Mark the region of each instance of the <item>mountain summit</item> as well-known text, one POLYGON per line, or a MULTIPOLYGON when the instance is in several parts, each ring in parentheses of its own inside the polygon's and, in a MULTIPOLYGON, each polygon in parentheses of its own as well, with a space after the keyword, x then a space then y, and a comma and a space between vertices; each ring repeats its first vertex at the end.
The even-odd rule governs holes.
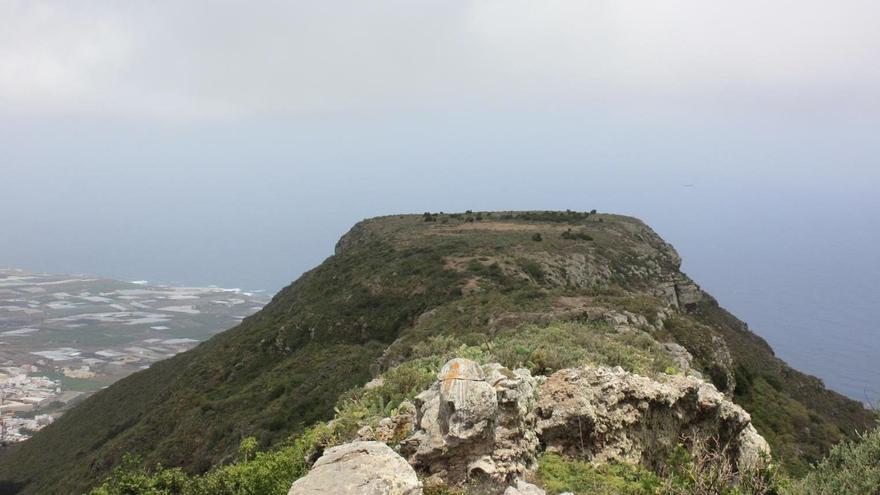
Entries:
MULTIPOLYGON (((234 459, 242 437, 254 437, 263 448, 276 446, 315 423, 330 420, 339 401, 373 379, 398 369, 416 370, 404 391, 411 396, 430 385, 447 358, 464 357, 544 376, 585 364, 608 367, 605 375, 681 376, 681 380, 703 379, 751 415, 751 424, 769 443, 773 456, 793 473, 820 459, 833 444, 873 425, 873 416, 858 403, 826 389, 820 380, 792 369, 774 355, 770 347, 680 271, 680 258, 673 248, 639 220, 615 215, 568 211, 564 212, 470 212, 459 214, 431 213, 374 218, 357 223, 337 244, 335 254, 279 293, 263 310, 193 349, 126 378, 89 398, 27 441, 0 454, 0 492, 29 494, 80 493, 101 482, 127 453, 136 453, 145 465, 179 466, 195 474, 234 459)), ((388 396, 387 401, 399 404, 405 397, 388 396)))

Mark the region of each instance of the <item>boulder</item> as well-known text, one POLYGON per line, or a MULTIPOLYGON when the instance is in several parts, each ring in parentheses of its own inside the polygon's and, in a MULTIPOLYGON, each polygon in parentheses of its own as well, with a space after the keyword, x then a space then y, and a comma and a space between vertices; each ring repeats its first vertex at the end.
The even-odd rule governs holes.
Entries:
POLYGON ((308 474, 293 483, 288 495, 327 495, 334 494, 383 495, 422 495, 422 486, 413 468, 399 455, 384 443, 372 441, 357 441, 328 449, 315 463, 308 474))

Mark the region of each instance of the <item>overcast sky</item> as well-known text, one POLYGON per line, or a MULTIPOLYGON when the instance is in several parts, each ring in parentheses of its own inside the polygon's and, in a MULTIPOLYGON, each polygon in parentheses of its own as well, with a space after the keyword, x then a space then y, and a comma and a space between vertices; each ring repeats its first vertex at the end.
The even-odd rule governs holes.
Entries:
POLYGON ((821 0, 372 1, 76 1, 0 0, 0 265, 194 283, 210 282, 276 289, 328 255, 337 236, 362 217, 394 212, 512 208, 596 208, 641 216, 693 257, 708 255, 699 233, 725 217, 732 233, 749 226, 729 211, 779 209, 782 223, 818 207, 852 214, 875 206, 880 111, 880 3, 868 0, 821 0))
POLYGON ((667 107, 688 104, 710 111, 736 109, 877 114, 880 89, 880 4, 871 0, 744 0, 733 2, 707 0, 479 1, 145 1, 77 1, 1 0, 0 5, 0 98, 5 116, 53 117, 66 116, 178 123, 229 121, 251 118, 473 109, 522 111, 580 107, 667 107))

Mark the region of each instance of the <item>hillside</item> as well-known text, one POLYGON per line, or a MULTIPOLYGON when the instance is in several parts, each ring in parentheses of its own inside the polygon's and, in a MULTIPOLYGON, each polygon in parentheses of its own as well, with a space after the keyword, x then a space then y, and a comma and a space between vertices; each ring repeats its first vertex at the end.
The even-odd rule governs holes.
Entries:
MULTIPOLYGON (((0 493, 63 494, 83 492, 103 480, 128 452, 140 454, 144 463, 180 466, 194 474, 233 459, 242 437, 254 436, 262 448, 277 445, 315 422, 330 419, 341 395, 395 366, 460 347, 491 350, 496 341, 529 340, 528 333, 552 328, 567 346, 585 350, 579 357, 644 372, 694 368, 751 413, 754 425, 770 444, 774 455, 795 475, 823 456, 833 444, 873 425, 873 416, 859 404, 824 388, 819 380, 792 369, 773 355, 772 349, 679 270, 680 259, 673 249, 640 221, 622 216, 568 212, 491 213, 391 216, 362 221, 339 241, 335 254, 276 295, 263 310, 199 346, 128 377, 89 398, 29 440, 0 455, 0 493), (612 341, 626 340, 626 352, 610 352, 611 345, 596 346, 591 337, 567 341, 566 323, 585 325, 612 341), (630 350, 644 348, 643 357, 630 350)), ((511 344, 537 373, 559 367, 550 348, 511 344)))

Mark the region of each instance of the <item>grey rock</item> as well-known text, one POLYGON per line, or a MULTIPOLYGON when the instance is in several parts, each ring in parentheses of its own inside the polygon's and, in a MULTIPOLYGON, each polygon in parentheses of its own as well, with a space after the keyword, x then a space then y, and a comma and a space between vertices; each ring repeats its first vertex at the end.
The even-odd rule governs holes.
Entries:
POLYGON ((768 458, 769 448, 751 424, 750 416, 712 385, 692 376, 663 375, 657 380, 626 372, 622 368, 584 367, 560 370, 548 378, 534 377, 525 369, 510 370, 496 363, 482 366, 466 359, 454 359, 444 366, 435 383, 414 400, 415 418, 412 434, 401 443, 401 452, 414 467, 428 478, 454 486, 476 481, 519 489, 517 483, 531 473, 542 448, 565 456, 585 459, 595 463, 624 462, 655 468, 662 467, 679 442, 692 449, 714 442, 726 446, 721 459, 735 469, 749 469, 768 458))
POLYGON ((671 356, 677 367, 680 371, 685 372, 690 371, 693 357, 684 347, 679 344, 671 342, 661 344, 663 348, 671 356))
POLYGON ((736 461, 737 468, 741 471, 747 471, 757 469, 765 466, 770 458, 770 448, 767 442, 757 431, 751 423, 741 431, 736 442, 739 446, 736 461))
POLYGON ((399 455, 383 443, 371 441, 359 441, 338 446, 327 450, 318 460, 307 475, 293 483, 288 495, 327 495, 334 494, 387 495, 422 495, 422 486, 413 468, 399 455))
POLYGON ((496 394, 494 388, 485 381, 484 373, 478 364, 466 359, 453 359, 444 365, 438 376, 439 384, 439 407, 445 433, 448 437, 462 441, 486 434, 497 409, 496 394))
POLYGON ((546 495, 546 492, 542 489, 530 483, 521 480, 517 480, 516 484, 507 488, 502 495, 546 495))
POLYGON ((364 390, 369 390, 382 387, 384 384, 384 379, 380 377, 381 378, 376 378, 368 382, 364 385, 364 390))
POLYGON ((691 310, 695 305, 703 299, 703 294, 700 288, 693 282, 688 279, 676 281, 675 286, 676 297, 680 308, 687 310, 691 310))
POLYGON ((474 475, 505 483, 521 476, 534 464, 538 441, 530 412, 533 408, 535 387, 538 382, 527 370, 512 371, 497 364, 481 367, 475 362, 463 359, 454 359, 443 367, 435 384, 416 398, 415 406, 417 410, 414 433, 402 443, 402 451, 413 465, 429 475, 440 474, 447 483, 460 484, 474 475))
POLYGON ((696 442, 717 440, 721 445, 727 445, 727 463, 740 464, 761 456, 756 450, 764 450, 765 443, 751 426, 749 414, 730 401, 712 385, 692 377, 668 376, 661 382, 615 368, 582 367, 563 370, 553 374, 538 390, 537 415, 537 432, 548 451, 584 458, 599 463, 612 461, 633 463, 652 468, 661 467, 674 447, 680 442, 688 446, 696 442))

